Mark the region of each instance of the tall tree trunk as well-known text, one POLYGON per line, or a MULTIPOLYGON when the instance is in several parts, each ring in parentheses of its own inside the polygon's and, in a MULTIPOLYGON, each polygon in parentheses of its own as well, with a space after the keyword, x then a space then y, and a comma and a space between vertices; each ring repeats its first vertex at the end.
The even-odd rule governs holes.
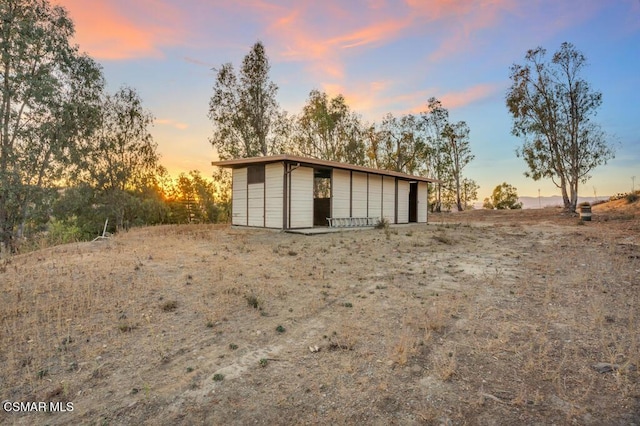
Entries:
POLYGON ((8 213, 5 201, 4 194, 0 194, 0 255, 6 249, 10 254, 11 250, 11 241, 12 227, 9 226, 8 213))
POLYGON ((571 208, 571 202, 567 193, 566 180, 563 175, 562 177, 561 175, 561 191, 563 199, 563 202, 565 210, 572 211, 571 208))
POLYGON ((462 206, 461 193, 460 183, 459 174, 456 177, 456 196, 457 208, 459 212, 463 211, 464 210, 462 206))
POLYGON ((571 182, 570 188, 571 194, 570 193, 571 198, 570 199, 570 210, 571 212, 575 212, 577 207, 578 195, 578 181, 576 180, 571 182))

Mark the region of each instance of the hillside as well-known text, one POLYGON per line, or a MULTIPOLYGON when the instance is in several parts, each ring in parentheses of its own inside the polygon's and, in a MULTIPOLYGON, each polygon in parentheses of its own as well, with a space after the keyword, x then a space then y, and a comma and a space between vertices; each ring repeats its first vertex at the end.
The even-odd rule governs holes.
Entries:
MULTIPOLYGON (((563 200, 562 196, 533 197, 526 196, 518 197, 518 201, 523 204, 523 209, 535 209, 542 208, 563 206, 563 200)), ((605 200, 611 198, 608 196, 604 196, 602 197, 578 197, 578 204, 585 202, 593 203, 595 201, 605 200)))
POLYGON ((606 215, 621 216, 628 215, 632 216, 636 216, 640 215, 640 200, 632 203, 628 202, 624 197, 622 199, 611 201, 593 206, 592 210, 596 213, 602 213, 606 215))
POLYGON ((0 267, 0 387, 2 400, 73 402, 72 413, 0 413, 0 424, 111 424, 187 425, 202 424, 628 424, 640 422, 640 317, 639 313, 640 219, 630 213, 603 212, 601 205, 592 222, 579 226, 577 218, 553 209, 500 212, 477 211, 430 216, 430 224, 309 236, 215 226, 170 226, 136 229, 105 241, 58 246, 4 260, 0 267))

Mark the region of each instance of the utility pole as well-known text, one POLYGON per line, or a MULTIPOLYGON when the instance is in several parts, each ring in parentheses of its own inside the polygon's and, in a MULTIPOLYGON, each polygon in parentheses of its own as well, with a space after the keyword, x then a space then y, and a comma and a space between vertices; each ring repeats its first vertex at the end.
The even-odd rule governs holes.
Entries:
POLYGON ((632 181, 632 194, 635 193, 635 180, 636 176, 633 176, 631 177, 632 181))
POLYGON ((541 200, 540 189, 538 189, 539 206, 540 210, 541 208, 541 200))

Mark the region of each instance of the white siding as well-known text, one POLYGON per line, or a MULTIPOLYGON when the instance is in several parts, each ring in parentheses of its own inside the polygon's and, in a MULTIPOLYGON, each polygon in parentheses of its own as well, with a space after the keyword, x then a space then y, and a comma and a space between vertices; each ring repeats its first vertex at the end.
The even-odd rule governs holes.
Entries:
POLYGON ((265 209, 266 215, 265 226, 271 228, 277 228, 281 229, 283 225, 283 175, 284 171, 283 167, 283 163, 274 163, 265 165, 265 180, 266 190, 265 209))
POLYGON ((264 183, 248 184, 248 218, 247 222, 249 226, 264 227, 264 183))
POLYGON ((383 210, 383 217, 387 219, 391 223, 395 223, 395 178, 391 177, 383 176, 383 200, 382 204, 383 210))
POLYGON ((368 195, 368 217, 382 218, 382 176, 380 175, 369 174, 368 195))
POLYGON ((232 225, 247 225, 247 168, 241 168, 239 169, 233 169, 232 174, 232 225))
POLYGON ((290 174, 290 213, 289 220, 290 228, 309 228, 313 227, 313 181, 314 175, 313 168, 305 167, 297 167, 290 174))
POLYGON ((332 174, 332 209, 331 216, 335 218, 350 217, 350 171, 337 169, 333 169, 332 174))
POLYGON ((367 217, 367 173, 353 172, 352 177, 352 217, 367 217))
POLYGON ((428 201, 428 184, 425 182, 418 182, 417 207, 417 222, 422 223, 427 223, 428 201))
POLYGON ((410 185, 408 181, 398 180, 398 223, 409 223, 409 191, 410 185))

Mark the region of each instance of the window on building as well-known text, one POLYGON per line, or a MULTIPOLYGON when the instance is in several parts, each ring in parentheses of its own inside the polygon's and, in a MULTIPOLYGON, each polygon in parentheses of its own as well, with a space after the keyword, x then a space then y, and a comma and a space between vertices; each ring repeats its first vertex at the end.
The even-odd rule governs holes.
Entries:
POLYGON ((248 184, 252 184, 263 183, 265 182, 265 168, 264 163, 260 165, 256 165, 248 166, 247 174, 248 184))

